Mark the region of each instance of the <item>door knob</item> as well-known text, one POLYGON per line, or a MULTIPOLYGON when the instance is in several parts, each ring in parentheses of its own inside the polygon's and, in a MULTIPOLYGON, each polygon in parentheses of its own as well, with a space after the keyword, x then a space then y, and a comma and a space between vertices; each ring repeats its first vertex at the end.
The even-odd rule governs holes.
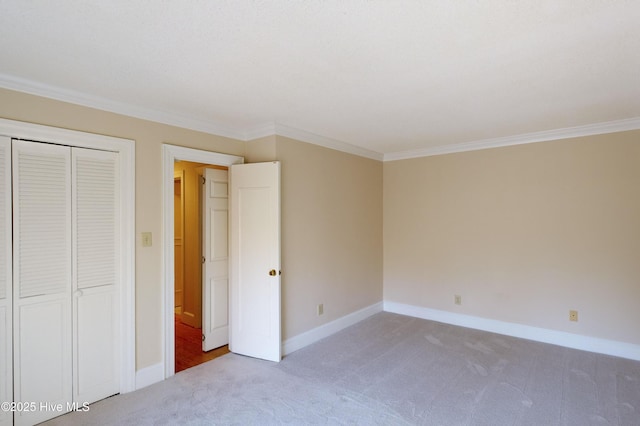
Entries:
POLYGON ((276 274, 277 274, 275 269, 273 269, 269 271, 269 275, 272 276, 276 276, 276 274))

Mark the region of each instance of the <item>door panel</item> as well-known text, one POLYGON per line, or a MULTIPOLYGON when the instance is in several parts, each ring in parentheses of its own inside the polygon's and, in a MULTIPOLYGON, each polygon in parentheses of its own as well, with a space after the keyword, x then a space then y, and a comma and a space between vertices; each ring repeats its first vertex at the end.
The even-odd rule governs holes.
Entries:
POLYGON ((183 310, 184 296, 184 246, 183 237, 184 231, 183 227, 184 219, 183 187, 184 177, 184 170, 174 176, 174 313, 182 314, 183 310))
POLYGON ((117 344, 118 329, 116 325, 117 301, 114 290, 111 286, 103 286, 81 290, 74 296, 74 329, 75 333, 74 388, 74 401, 81 403, 96 401, 118 393, 119 389, 118 375, 119 367, 119 348, 117 344))
POLYGON ((32 298, 18 308, 17 316, 21 330, 20 338, 17 342, 21 353, 19 375, 22 395, 29 395, 29 402, 34 401, 66 402, 70 400, 65 388, 62 384, 70 385, 70 381, 64 376, 69 376, 70 370, 67 365, 70 361, 65 343, 69 343, 66 337, 69 321, 69 303, 58 299, 54 296, 44 296, 40 298, 32 298))
POLYGON ((64 294, 68 292, 71 275, 70 261, 71 251, 70 148, 52 145, 13 140, 14 186, 14 243, 17 279, 17 299, 49 294, 64 294))
POLYGON ((119 235, 118 206, 119 196, 117 182, 118 169, 117 154, 110 152, 73 148, 72 153, 73 167, 72 184, 74 189, 72 194, 73 212, 73 253, 75 289, 83 289, 100 286, 114 286, 118 279, 119 272, 117 255, 118 247, 117 235, 119 235))
POLYGON ((204 260, 203 271, 203 351, 208 351, 227 344, 229 340, 228 317, 228 213, 228 170, 204 169, 205 182, 202 196, 204 244, 203 251, 204 260))
MULTIPOLYGON (((0 136, 0 401, 13 401, 12 330, 12 292, 11 213, 11 140, 7 137, 0 136)), ((0 410, 0 425, 11 424, 13 417, 12 412, 0 410)))
MULTIPOLYGON (((23 402, 42 401, 53 403, 62 403, 65 412, 67 402, 72 400, 71 370, 72 366, 71 337, 71 189, 70 148, 60 146, 13 140, 13 252, 14 290, 13 294, 14 372, 14 400, 23 402)), ((15 414, 16 424, 31 424, 62 414, 61 412, 38 411, 15 414)))
POLYGON ((20 331, 14 344, 16 366, 15 373, 16 386, 15 393, 17 401, 39 403, 35 412, 15 412, 15 424, 34 424, 67 412, 67 402, 71 401, 71 350, 69 334, 70 325, 70 301, 61 299, 55 295, 28 298, 16 308, 16 320, 19 325, 20 331), (39 402, 48 402, 54 405, 62 404, 62 409, 58 411, 40 410, 39 402))
POLYGON ((118 155, 111 152, 72 148, 72 231, 73 251, 72 262, 74 274, 72 283, 73 297, 73 370, 74 383, 73 400, 77 402, 93 402, 118 393, 119 385, 120 339, 117 325, 118 311, 118 287, 120 271, 118 260, 119 247, 118 190, 118 155))
POLYGON ((231 319, 230 350, 236 353, 273 361, 281 361, 281 330, 280 247, 280 162, 261 163, 236 165, 230 167, 231 198, 231 245, 231 319))

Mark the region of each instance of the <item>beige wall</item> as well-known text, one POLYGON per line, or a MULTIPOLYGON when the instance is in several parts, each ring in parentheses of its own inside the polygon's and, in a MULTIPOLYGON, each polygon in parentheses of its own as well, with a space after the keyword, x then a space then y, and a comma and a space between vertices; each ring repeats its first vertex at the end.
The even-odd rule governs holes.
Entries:
POLYGON ((640 296, 640 131, 620 133, 391 162, 384 163, 384 300, 550 329, 639 344, 640 296), (579 323, 568 322, 569 309, 579 310, 579 323), (454 306, 454 293, 462 296, 462 306, 454 306))
POLYGON ((245 162, 251 163, 277 160, 276 143, 277 135, 273 135, 246 142, 246 149, 245 162))
POLYGON ((162 361, 162 314, 161 297, 163 289, 162 266, 162 222, 162 196, 161 192, 162 172, 162 162, 161 145, 165 143, 236 155, 244 156, 244 143, 226 138, 133 118, 11 91, 0 89, 0 117, 10 119, 130 139, 135 140, 136 160, 136 273, 136 360, 137 368, 144 368, 162 361), (153 247, 141 247, 140 234, 144 231, 153 232, 153 247))
POLYGON ((282 197, 282 269, 283 339, 287 339, 382 300, 382 162, 376 161, 278 136, 247 143, 247 159, 254 161, 269 161, 273 155, 281 162, 282 197), (324 315, 317 316, 318 303, 324 304, 324 315))

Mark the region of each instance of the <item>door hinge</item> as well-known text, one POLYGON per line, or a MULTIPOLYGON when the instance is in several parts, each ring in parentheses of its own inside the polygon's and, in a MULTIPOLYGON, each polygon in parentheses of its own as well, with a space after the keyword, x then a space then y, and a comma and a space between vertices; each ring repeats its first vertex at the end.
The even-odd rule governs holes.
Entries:
POLYGON ((205 336, 206 335, 202 334, 202 339, 203 343, 205 340, 205 336))
POLYGON ((201 176, 201 183, 204 185, 206 181, 206 178, 203 176, 201 176))

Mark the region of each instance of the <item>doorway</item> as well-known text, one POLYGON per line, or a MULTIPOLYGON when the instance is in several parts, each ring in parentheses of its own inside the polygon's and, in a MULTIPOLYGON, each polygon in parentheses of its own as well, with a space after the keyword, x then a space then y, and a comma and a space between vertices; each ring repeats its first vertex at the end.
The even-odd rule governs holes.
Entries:
MULTIPOLYGON (((227 167, 186 161, 177 161, 174 165, 174 276, 175 372, 179 372, 228 353, 228 334, 216 344, 204 345, 205 339, 211 340, 203 326, 206 322, 208 312, 203 304, 207 298, 203 298, 204 284, 202 259, 206 257, 202 249, 209 223, 205 218, 205 210, 206 198, 203 198, 204 176, 214 169, 226 176, 227 167)), ((222 229, 216 230, 215 234, 223 233, 222 240, 226 252, 227 231, 226 226, 222 229)), ((221 294, 220 300, 224 299, 224 310, 226 313, 227 297, 221 294)), ((228 262, 226 253, 222 261, 228 262)), ((221 284, 226 287, 226 281, 221 284)), ((225 216, 223 223, 227 221, 225 216)))
MULTIPOLYGON (((164 278, 165 282, 164 303, 164 315, 165 378, 175 374, 177 365, 176 360, 183 355, 176 350, 177 331, 181 332, 185 321, 191 321, 185 339, 191 342, 192 347, 199 348, 201 357, 221 355, 214 350, 207 353, 202 353, 202 334, 201 330, 202 322, 202 310, 201 287, 199 287, 197 309, 188 306, 188 296, 185 283, 183 298, 181 302, 180 324, 177 324, 175 282, 175 247, 176 225, 174 203, 176 196, 176 180, 175 165, 178 161, 196 163, 203 169, 205 165, 226 167, 236 164, 244 163, 243 157, 222 154, 169 145, 163 145, 163 203, 164 221, 163 225, 164 233, 164 278)), ((201 256, 199 251, 194 260, 198 265, 188 263, 189 259, 186 255, 186 244, 184 269, 196 270, 201 274, 201 256)), ((183 180, 180 176, 183 194, 187 197, 190 189, 184 187, 188 180, 186 172, 183 180)), ((201 235, 199 217, 196 222, 197 234, 201 235)), ((182 236, 186 237, 188 232, 186 228, 182 236)), ((201 275, 198 281, 201 285, 201 275)), ((184 216, 190 214, 185 211, 184 216)), ((202 247, 199 243, 198 250, 202 247)))

